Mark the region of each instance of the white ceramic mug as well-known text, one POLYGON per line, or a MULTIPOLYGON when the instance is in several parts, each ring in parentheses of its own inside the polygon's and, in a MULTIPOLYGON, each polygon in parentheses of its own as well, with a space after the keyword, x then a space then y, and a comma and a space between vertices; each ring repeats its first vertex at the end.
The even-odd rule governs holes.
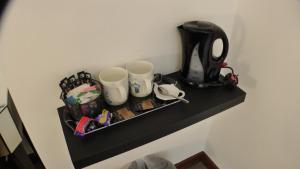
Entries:
POLYGON ((129 76, 130 92, 133 96, 138 97, 143 97, 147 96, 152 92, 153 88, 154 68, 153 64, 149 62, 145 61, 137 61, 135 62, 134 62, 126 64, 126 69, 128 70, 129 76))
POLYGON ((103 86, 104 92, 104 97, 107 103, 114 106, 119 105, 120 105, 126 102, 128 97, 128 71, 120 67, 111 67, 100 72, 99 77, 99 79, 103 86))

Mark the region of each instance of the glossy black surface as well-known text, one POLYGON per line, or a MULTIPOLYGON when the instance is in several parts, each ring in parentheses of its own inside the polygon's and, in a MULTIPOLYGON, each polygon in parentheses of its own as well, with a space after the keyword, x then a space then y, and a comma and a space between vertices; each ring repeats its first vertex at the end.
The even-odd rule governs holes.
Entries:
MULTIPOLYGON (((131 120, 125 123, 111 127, 96 133, 88 136, 82 140, 74 136, 70 129, 65 125, 62 116, 64 106, 58 109, 59 114, 63 130, 70 154, 72 160, 75 168, 82 168, 92 164, 122 153, 150 142, 179 130, 219 113, 244 101, 246 93, 237 87, 230 89, 223 87, 201 89, 199 88, 194 88, 188 85, 181 83, 182 88, 186 93, 186 98, 191 101, 189 104, 179 103, 169 107, 131 120)), ((169 76, 176 78, 178 77, 178 72, 170 75, 169 76)))
POLYGON ((229 43, 226 35, 224 31, 218 26, 212 23, 203 21, 191 21, 177 27, 181 35, 182 47, 182 63, 181 74, 182 78, 188 81, 195 83, 203 83, 203 82, 198 82, 195 78, 195 81, 188 79, 188 76, 190 68, 192 55, 194 49, 197 44, 199 44, 198 55, 199 53, 199 58, 203 67, 204 72, 204 83, 210 82, 214 81, 218 81, 220 72, 220 65, 226 58, 228 51, 229 47, 229 43), (220 56, 218 57, 213 56, 213 45, 215 41, 220 38, 223 43, 223 50, 220 56))

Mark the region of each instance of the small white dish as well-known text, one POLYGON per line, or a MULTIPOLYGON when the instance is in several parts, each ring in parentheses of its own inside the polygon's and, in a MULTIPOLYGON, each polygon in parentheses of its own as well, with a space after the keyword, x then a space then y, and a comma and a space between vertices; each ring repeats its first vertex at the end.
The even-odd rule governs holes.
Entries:
POLYGON ((167 92, 175 96, 177 96, 183 98, 184 98, 185 94, 185 92, 179 89, 173 84, 167 84, 159 85, 155 83, 154 84, 154 92, 156 96, 158 99, 166 101, 171 100, 176 100, 176 98, 174 98, 174 97, 161 94, 158 90, 158 86, 160 86, 167 90, 169 91, 167 92))

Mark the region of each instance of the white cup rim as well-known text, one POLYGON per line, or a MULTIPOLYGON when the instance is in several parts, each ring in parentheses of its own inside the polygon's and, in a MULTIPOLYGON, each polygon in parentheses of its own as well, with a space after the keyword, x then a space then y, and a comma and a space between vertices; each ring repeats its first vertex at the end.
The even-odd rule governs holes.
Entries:
POLYGON ((126 69, 128 72, 128 73, 136 76, 140 76, 150 74, 148 73, 152 74, 154 70, 154 66, 151 62, 147 61, 139 60, 141 61, 136 61, 128 63, 125 65, 126 69), (140 73, 137 73, 133 71, 131 71, 133 70, 129 67, 132 66, 136 64, 143 64, 149 66, 149 71, 140 73))
POLYGON ((121 67, 110 67, 105 69, 101 71, 100 71, 99 75, 99 79, 100 81, 103 85, 108 84, 106 85, 118 84, 122 82, 127 79, 128 79, 128 71, 125 69, 121 67), (113 70, 117 70, 123 73, 124 73, 124 75, 121 79, 114 81, 108 81, 103 78, 104 75, 102 75, 108 72, 113 70))

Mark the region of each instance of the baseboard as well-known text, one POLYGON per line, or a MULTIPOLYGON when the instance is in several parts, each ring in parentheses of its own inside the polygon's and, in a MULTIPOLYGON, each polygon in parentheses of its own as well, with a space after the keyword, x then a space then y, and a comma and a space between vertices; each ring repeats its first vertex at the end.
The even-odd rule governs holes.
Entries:
POLYGON ((202 152, 196 154, 180 162, 175 165, 177 169, 187 169, 187 168, 192 166, 200 162, 201 162, 205 165, 207 169, 219 169, 216 165, 209 157, 206 153, 202 151, 202 152))

